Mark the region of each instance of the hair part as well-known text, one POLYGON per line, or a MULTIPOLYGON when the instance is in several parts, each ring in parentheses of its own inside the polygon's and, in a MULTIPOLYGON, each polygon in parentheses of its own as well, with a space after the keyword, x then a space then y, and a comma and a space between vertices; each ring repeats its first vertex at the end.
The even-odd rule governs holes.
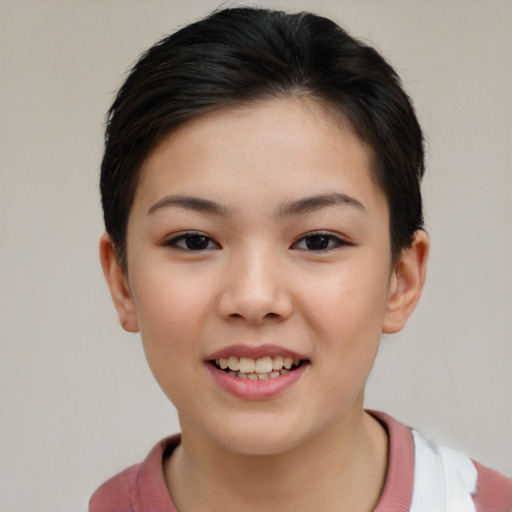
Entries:
POLYGON ((374 155, 374 178, 385 194, 389 205, 391 252, 394 259, 413 242, 414 232, 423 227, 422 204, 420 182, 424 172, 423 137, 411 101, 403 89, 398 75, 376 50, 352 37, 331 20, 309 13, 288 14, 283 12, 257 8, 240 7, 216 11, 204 19, 185 27, 157 43, 140 57, 120 89, 108 113, 100 183, 105 225, 113 243, 120 263, 126 269, 126 235, 129 215, 144 162, 156 145, 175 128, 192 119, 226 107, 259 103, 271 99, 305 96, 317 100, 345 117, 362 140, 368 144, 374 155))

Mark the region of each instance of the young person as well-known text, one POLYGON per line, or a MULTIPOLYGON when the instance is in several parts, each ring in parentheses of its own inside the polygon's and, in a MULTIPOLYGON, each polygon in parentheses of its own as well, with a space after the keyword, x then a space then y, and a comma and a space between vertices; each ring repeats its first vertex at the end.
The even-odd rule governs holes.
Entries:
POLYGON ((355 40, 330 20, 306 13, 292 15, 263 9, 235 8, 220 11, 173 34, 146 51, 118 93, 109 114, 101 186, 106 232, 100 243, 101 262, 124 330, 140 331, 147 359, 155 378, 178 411, 182 433, 159 442, 144 461, 107 481, 91 498, 90 512, 286 511, 415 512, 512 511, 512 481, 453 450, 435 444, 386 415, 363 410, 364 389, 382 334, 400 331, 416 305, 424 283, 429 241, 423 227, 420 182, 424 171, 422 134, 410 102, 395 72, 375 50, 355 40))

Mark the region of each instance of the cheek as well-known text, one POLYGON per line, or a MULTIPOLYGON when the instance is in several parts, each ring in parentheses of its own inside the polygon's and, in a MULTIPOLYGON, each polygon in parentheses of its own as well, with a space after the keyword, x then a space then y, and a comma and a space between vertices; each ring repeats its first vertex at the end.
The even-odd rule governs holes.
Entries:
POLYGON ((346 266, 337 273, 331 273, 320 279, 308 280, 311 284, 304 286, 302 296, 302 305, 315 329, 324 333, 329 339, 342 340, 346 343, 373 335, 377 342, 380 337, 381 329, 387 305, 388 285, 387 273, 377 269, 372 272, 371 267, 363 264, 346 266))
POLYGON ((201 330, 208 307, 208 301, 202 292, 202 287, 188 287, 179 279, 168 280, 162 279, 149 279, 145 277, 144 286, 137 286, 134 291, 138 321, 144 350, 148 365, 155 379, 164 393, 177 408, 185 408, 187 403, 186 397, 199 392, 195 384, 201 381, 196 373, 201 366, 187 363, 201 360, 200 346, 201 330))
POLYGON ((319 373, 323 376, 322 401, 326 406, 333 403, 351 403, 362 391, 377 354, 386 307, 387 290, 385 281, 376 274, 367 274, 357 275, 355 269, 326 281, 322 287, 310 287, 306 299, 309 304, 309 325, 312 330, 311 335, 315 341, 314 355, 319 373))
POLYGON ((207 292, 208 287, 193 285, 177 275, 171 276, 156 272, 150 276, 146 275, 143 283, 139 283, 134 286, 134 298, 139 326, 143 343, 149 363, 153 367, 154 361, 162 360, 162 364, 179 364, 181 351, 185 351, 192 355, 197 348, 196 342, 200 327, 207 313, 211 308, 211 299, 207 292))

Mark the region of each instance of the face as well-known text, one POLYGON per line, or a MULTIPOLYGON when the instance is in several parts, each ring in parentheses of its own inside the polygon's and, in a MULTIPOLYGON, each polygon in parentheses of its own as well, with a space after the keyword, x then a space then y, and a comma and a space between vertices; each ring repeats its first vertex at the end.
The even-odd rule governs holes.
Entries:
POLYGON ((187 123, 169 136, 147 157, 128 222, 126 289, 116 303, 125 329, 140 330, 148 362, 159 385, 177 408, 184 435, 200 436, 237 453, 268 454, 288 450, 340 426, 347 418, 362 414, 363 389, 383 330, 397 330, 393 320, 396 297, 401 288, 391 257, 387 200, 370 175, 370 151, 345 123, 331 118, 321 106, 311 100, 286 99, 220 111, 187 123))

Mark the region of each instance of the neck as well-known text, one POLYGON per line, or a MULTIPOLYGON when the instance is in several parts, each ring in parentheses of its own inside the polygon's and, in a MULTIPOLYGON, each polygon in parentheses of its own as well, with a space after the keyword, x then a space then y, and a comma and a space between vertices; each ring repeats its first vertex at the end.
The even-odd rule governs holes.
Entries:
POLYGON ((234 453, 215 443, 211 439, 183 429, 182 443, 164 465, 166 480, 174 502, 180 512, 196 510, 229 512, 243 510, 247 512, 260 511, 269 506, 281 511, 312 510, 366 512, 374 510, 384 484, 387 462, 387 436, 382 426, 372 417, 360 410, 358 414, 346 417, 321 434, 284 453, 269 455, 249 455, 234 453))

